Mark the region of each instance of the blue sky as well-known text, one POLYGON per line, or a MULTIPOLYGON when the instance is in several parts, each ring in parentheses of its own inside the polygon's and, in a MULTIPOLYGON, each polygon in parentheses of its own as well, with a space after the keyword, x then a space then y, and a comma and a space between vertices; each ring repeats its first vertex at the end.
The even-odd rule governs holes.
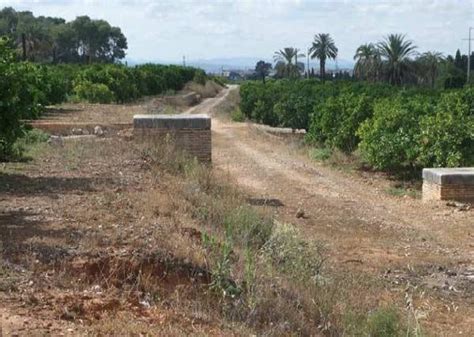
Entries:
POLYGON ((79 15, 88 15, 94 18, 102 18, 117 26, 121 27, 129 42, 128 58, 139 60, 156 60, 179 61, 184 54, 189 59, 206 59, 228 57, 257 57, 271 59, 274 51, 287 46, 293 46, 306 50, 315 33, 326 32, 332 35, 339 49, 340 59, 352 60, 355 49, 362 43, 379 41, 388 33, 405 33, 419 47, 419 51, 435 50, 453 54, 458 47, 467 53, 467 42, 461 40, 467 37, 469 25, 474 26, 474 0, 406 0, 392 1, 350 0, 341 1, 291 0, 272 1, 268 0, 165 0, 151 1, 129 0, 106 1, 90 0, 27 0, 8 1, 0 0, 0 6, 11 6, 18 10, 31 10, 37 15, 59 16, 70 20, 79 15))

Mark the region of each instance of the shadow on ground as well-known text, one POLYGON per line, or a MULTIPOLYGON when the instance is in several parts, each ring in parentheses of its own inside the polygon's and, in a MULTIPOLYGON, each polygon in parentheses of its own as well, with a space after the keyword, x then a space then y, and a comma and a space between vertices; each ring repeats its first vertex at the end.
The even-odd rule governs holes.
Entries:
POLYGON ((3 258, 5 258, 12 262, 20 263, 32 258, 46 264, 60 260, 68 255, 68 250, 54 243, 58 241, 57 239, 65 239, 71 241, 77 240, 80 234, 73 229, 65 227, 58 229, 47 228, 48 223, 43 215, 37 212, 24 210, 16 210, 0 211, 0 239, 3 258))
POLYGON ((19 174, 8 174, 0 173, 0 195, 5 194, 9 196, 39 195, 52 196, 58 194, 72 193, 81 194, 87 192, 93 192, 97 191, 99 187, 107 186, 113 184, 114 180, 112 178, 94 177, 63 177, 49 176, 31 177, 19 174))

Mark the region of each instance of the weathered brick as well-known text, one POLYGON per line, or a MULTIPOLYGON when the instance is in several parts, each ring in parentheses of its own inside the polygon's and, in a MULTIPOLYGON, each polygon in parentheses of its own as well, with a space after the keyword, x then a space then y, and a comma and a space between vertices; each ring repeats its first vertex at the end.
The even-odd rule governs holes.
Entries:
POLYGON ((159 139, 166 139, 167 136, 171 139, 178 150, 183 151, 203 162, 211 162, 212 156, 211 118, 206 115, 138 115, 134 117, 134 135, 141 138, 146 137, 155 137, 159 139))
POLYGON ((454 200, 469 201, 474 200, 474 168, 455 168, 451 169, 447 168, 441 168, 437 169, 423 169, 423 200, 454 200))

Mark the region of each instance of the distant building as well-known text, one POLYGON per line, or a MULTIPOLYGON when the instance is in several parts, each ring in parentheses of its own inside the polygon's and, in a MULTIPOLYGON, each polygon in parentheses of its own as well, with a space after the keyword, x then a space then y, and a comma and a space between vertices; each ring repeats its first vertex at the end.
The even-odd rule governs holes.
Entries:
POLYGON ((235 81, 244 79, 246 74, 245 75, 245 71, 237 70, 232 70, 224 71, 223 69, 222 74, 222 76, 228 79, 228 80, 235 81))

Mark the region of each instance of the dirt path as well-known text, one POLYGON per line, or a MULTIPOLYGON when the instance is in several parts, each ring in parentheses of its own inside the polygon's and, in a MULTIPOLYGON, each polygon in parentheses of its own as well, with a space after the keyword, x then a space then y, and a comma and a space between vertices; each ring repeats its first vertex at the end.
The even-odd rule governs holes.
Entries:
MULTIPOLYGON (((329 247, 332 259, 338 266, 371 272, 397 284, 400 279, 435 292, 445 300, 461 307, 460 331, 474 331, 474 313, 474 214, 472 210, 463 212, 442 203, 424 203, 419 199, 391 196, 386 191, 390 185, 388 181, 370 174, 344 172, 312 161, 294 146, 276 136, 264 133, 250 124, 230 122, 215 115, 213 119, 213 163, 217 169, 227 174, 255 198, 279 199, 284 206, 275 208, 278 219, 297 225, 308 239, 322 241, 329 247), (295 215, 298 210, 303 210, 306 216, 298 219, 295 215)), ((223 100, 237 87, 232 87, 215 99, 193 108, 189 113, 213 113, 213 108, 223 100)), ((432 315, 442 315, 447 322, 453 318, 449 309, 439 311, 434 309, 432 315)))

